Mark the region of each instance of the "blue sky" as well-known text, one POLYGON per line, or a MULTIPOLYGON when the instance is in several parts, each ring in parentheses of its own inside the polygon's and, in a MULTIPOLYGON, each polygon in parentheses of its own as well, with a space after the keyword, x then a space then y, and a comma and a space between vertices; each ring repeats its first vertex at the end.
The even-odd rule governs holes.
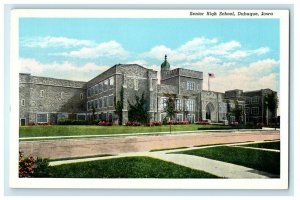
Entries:
POLYGON ((121 19, 55 18, 21 18, 19 22, 19 37, 20 47, 19 51, 20 63, 20 71, 35 75, 87 81, 115 64, 122 63, 136 63, 155 70, 159 70, 159 66, 163 62, 164 54, 168 54, 168 60, 173 68, 179 67, 202 71, 204 75, 204 89, 206 89, 207 72, 215 73, 216 78, 211 81, 211 90, 222 91, 238 88, 245 90, 251 90, 263 88, 270 88, 278 91, 279 85, 279 20, 275 19, 154 19, 130 19, 125 18, 121 19))

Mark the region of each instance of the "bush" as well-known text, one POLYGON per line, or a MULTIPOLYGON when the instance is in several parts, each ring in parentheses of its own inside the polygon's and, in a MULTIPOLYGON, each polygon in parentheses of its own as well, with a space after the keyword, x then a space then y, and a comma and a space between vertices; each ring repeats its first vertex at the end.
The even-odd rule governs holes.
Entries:
POLYGON ((140 122, 132 121, 128 121, 126 124, 126 126, 141 126, 141 123, 140 122))
POLYGON ((48 159, 36 158, 32 157, 34 156, 25 157, 22 152, 19 152, 19 176, 20 178, 39 177, 48 177, 50 173, 50 170, 49 163, 48 159))
POLYGON ((33 121, 31 121, 27 124, 30 126, 33 126, 37 124, 33 121))
POLYGON ((211 123, 207 120, 201 120, 203 121, 199 121, 195 122, 195 124, 204 125, 208 125, 211 123))
POLYGON ((163 124, 159 121, 153 121, 149 123, 147 123, 147 126, 160 126, 163 124))
POLYGON ((99 122, 99 120, 90 121, 86 120, 77 120, 65 119, 62 119, 58 120, 58 125, 97 125, 99 122))
POLYGON ((103 126, 112 126, 112 122, 100 121, 102 122, 98 122, 98 125, 103 126))
POLYGON ((166 124, 177 125, 184 125, 192 123, 189 121, 181 121, 171 120, 166 124))
POLYGON ((47 122, 38 122, 35 124, 40 125, 49 125, 49 123, 47 122))

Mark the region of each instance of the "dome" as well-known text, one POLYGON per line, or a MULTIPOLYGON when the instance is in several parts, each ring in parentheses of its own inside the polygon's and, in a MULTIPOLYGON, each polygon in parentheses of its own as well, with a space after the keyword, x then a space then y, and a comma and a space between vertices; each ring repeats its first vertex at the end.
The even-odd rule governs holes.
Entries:
POLYGON ((161 70, 169 70, 170 69, 170 65, 167 60, 167 55, 165 55, 165 60, 161 65, 161 70))

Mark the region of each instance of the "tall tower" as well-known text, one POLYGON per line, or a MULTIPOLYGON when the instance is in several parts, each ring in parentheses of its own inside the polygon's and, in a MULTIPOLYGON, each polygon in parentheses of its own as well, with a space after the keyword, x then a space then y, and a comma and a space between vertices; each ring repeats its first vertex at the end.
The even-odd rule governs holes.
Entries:
POLYGON ((164 80, 166 76, 166 72, 170 70, 170 65, 168 61, 167 60, 167 55, 165 55, 165 59, 163 63, 161 65, 161 80, 164 80))

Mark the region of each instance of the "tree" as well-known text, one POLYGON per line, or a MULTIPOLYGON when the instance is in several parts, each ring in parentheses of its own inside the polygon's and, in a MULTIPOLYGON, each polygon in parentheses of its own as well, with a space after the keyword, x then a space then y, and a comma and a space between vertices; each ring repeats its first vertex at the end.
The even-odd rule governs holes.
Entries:
POLYGON ((116 111, 115 111, 117 116, 118 116, 119 121, 118 122, 119 125, 122 125, 123 117, 123 100, 124 92, 123 88, 121 88, 120 95, 120 100, 118 100, 115 104, 116 111))
POLYGON ((228 121, 229 123, 230 121, 231 113, 230 115, 231 111, 231 109, 229 100, 226 101, 227 110, 226 117, 228 121))
POLYGON ((133 103, 132 104, 129 100, 128 103, 129 107, 128 114, 129 121, 134 121, 139 122, 145 124, 149 121, 148 106, 146 99, 144 97, 144 92, 141 97, 140 97, 136 95, 135 98, 135 102, 133 103))
POLYGON ((238 121, 240 124, 240 119, 242 115, 242 109, 237 100, 235 100, 235 108, 233 110, 234 115, 237 122, 238 121))
POLYGON ((272 119, 276 118, 275 114, 278 107, 278 98, 276 92, 270 92, 272 93, 268 93, 265 97, 265 102, 264 100, 265 107, 272 115, 271 119, 272 119))
MULTIPOLYGON (((169 95, 169 96, 166 102, 166 106, 164 110, 166 113, 167 114, 166 117, 168 117, 170 120, 174 118, 176 113, 176 98, 173 96, 169 95)), ((169 123, 170 127, 170 134, 171 132, 171 122, 169 123)))

